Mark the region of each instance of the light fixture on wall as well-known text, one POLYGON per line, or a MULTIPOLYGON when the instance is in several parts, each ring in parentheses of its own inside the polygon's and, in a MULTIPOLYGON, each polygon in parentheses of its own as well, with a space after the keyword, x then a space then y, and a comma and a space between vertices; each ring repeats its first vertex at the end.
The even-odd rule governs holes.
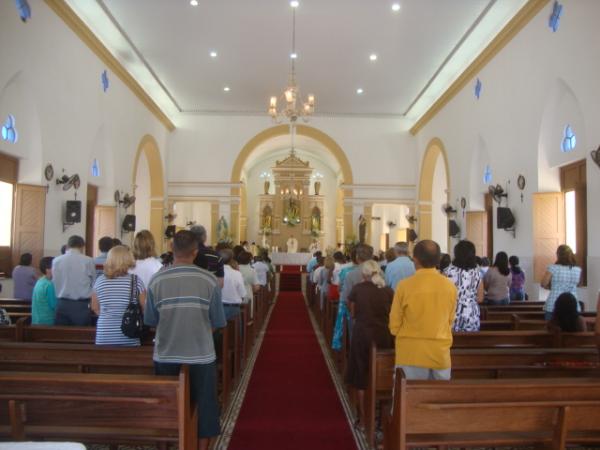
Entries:
POLYGON ((315 95, 309 94, 304 102, 302 101, 299 87, 296 83, 295 64, 298 55, 295 46, 296 18, 296 6, 292 5, 293 18, 292 27, 292 50, 290 54, 291 66, 290 77, 288 85, 281 96, 284 105, 279 111, 277 107, 278 99, 276 96, 271 96, 268 111, 269 114, 275 122, 280 123, 284 118, 290 121, 290 123, 295 123, 299 117, 306 121, 314 113, 315 101, 315 95))

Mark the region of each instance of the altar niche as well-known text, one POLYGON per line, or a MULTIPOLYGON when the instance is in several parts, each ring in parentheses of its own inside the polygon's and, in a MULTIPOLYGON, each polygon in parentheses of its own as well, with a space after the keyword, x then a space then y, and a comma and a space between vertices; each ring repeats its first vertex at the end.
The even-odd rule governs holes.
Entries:
POLYGON ((298 241, 298 251, 307 251, 312 242, 316 239, 322 249, 323 239, 324 208, 325 200, 322 195, 309 195, 311 176, 313 171, 308 161, 303 161, 292 151, 288 157, 281 161, 276 161, 275 165, 271 170, 273 174, 274 194, 265 193, 260 196, 260 216, 259 221, 260 225, 258 241, 264 246, 277 247, 281 250, 285 250, 288 238, 293 235, 298 241))

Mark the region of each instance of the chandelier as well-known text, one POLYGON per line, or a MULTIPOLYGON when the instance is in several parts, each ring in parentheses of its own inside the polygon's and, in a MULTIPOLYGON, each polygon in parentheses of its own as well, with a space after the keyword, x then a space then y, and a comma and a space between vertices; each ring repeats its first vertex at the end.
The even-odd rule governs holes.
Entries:
POLYGON ((299 87, 296 83, 295 70, 295 62, 297 55, 295 45, 296 19, 296 9, 299 2, 291 2, 293 13, 292 40, 292 51, 290 55, 291 63, 291 71, 288 85, 280 98, 283 106, 278 110, 278 98, 275 96, 271 96, 268 110, 269 114, 275 122, 280 123, 285 119, 289 120, 291 124, 295 123, 300 116, 306 123, 309 117, 314 113, 315 99, 315 95, 309 94, 305 101, 302 101, 299 87))

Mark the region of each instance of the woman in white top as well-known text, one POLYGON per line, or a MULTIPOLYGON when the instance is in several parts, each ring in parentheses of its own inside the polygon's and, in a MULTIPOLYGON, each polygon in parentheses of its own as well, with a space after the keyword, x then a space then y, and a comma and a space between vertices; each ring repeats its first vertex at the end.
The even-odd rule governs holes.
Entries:
POLYGON ((246 289, 242 274, 237 269, 237 264, 233 257, 233 253, 230 249, 226 249, 219 252, 224 264, 224 281, 222 291, 222 301, 226 318, 228 320, 240 314, 240 307, 246 294, 246 289))
POLYGON ((136 234, 133 245, 133 252, 135 259, 135 267, 130 270, 128 273, 136 275, 141 279, 145 287, 147 289, 152 276, 162 268, 162 265, 156 254, 155 247, 155 241, 150 231, 146 230, 142 230, 136 234))

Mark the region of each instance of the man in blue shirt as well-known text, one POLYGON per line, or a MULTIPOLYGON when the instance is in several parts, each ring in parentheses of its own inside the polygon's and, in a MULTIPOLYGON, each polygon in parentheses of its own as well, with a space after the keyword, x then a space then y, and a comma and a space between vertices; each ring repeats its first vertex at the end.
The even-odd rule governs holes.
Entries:
POLYGON ((385 276, 386 284, 395 291, 397 284, 404 279, 415 274, 415 265, 408 255, 408 243, 404 242, 397 242, 394 246, 394 248, 397 258, 386 266, 385 271, 385 276))

